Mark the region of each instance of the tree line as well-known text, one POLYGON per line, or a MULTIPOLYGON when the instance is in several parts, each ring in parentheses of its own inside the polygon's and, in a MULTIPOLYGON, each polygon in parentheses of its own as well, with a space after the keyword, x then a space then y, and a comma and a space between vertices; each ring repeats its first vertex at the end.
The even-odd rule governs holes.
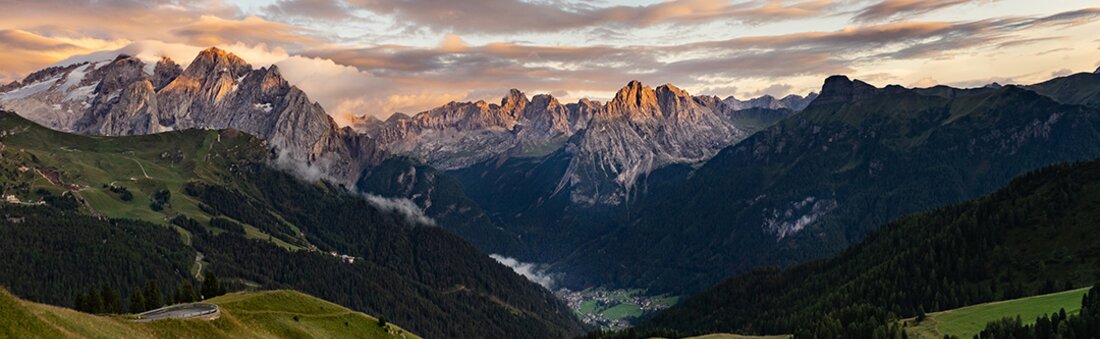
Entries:
POLYGON ((1082 298, 1082 308, 1078 314, 1068 315, 1064 308, 1054 313, 1038 317, 1033 324, 1024 324, 1020 317, 1008 317, 988 324, 974 339, 1079 339, 1095 338, 1100 335, 1100 283, 1092 287, 1082 298))
POLYGON ((129 312, 134 314, 156 309, 169 305, 194 302, 204 300, 223 295, 227 292, 213 273, 207 272, 197 291, 190 280, 185 280, 178 284, 176 291, 164 294, 156 280, 152 280, 147 283, 144 289, 134 288, 132 292, 124 297, 114 288, 106 284, 99 287, 90 287, 83 293, 77 295, 73 303, 75 309, 82 312, 96 314, 117 314, 129 312), (128 305, 123 303, 123 299, 128 300, 128 305))

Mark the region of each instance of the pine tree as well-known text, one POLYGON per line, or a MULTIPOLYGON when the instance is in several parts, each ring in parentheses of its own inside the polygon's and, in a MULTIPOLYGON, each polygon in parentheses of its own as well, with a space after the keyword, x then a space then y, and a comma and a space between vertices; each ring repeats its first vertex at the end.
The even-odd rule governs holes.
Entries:
POLYGON ((161 291, 156 281, 153 280, 148 282, 144 294, 146 309, 149 310, 157 309, 163 306, 162 296, 161 291))
POLYGON ((130 296, 130 312, 135 314, 140 313, 146 311, 146 304, 143 292, 136 287, 130 296))
POLYGON ((202 297, 204 299, 208 299, 225 294, 225 289, 221 285, 215 275, 211 272, 206 272, 201 289, 202 297))
POLYGON ((193 302, 197 300, 192 284, 188 281, 184 281, 180 286, 176 294, 176 303, 188 303, 193 302))
POLYGON ((111 288, 106 284, 102 286, 100 294, 103 300, 103 313, 120 313, 121 311, 120 299, 118 293, 112 288, 111 288))
POLYGON ((86 299, 87 309, 88 310, 85 312, 95 314, 103 313, 103 300, 96 288, 92 288, 88 291, 86 299))
POLYGON ((81 292, 76 295, 74 302, 74 309, 78 311, 88 313, 87 298, 86 293, 81 292))

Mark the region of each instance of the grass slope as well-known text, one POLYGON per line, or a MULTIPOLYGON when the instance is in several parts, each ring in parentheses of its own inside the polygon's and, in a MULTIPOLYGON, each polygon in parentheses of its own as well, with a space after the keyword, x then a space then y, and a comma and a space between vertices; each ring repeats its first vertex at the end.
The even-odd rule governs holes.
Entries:
MULTIPOLYGON (((928 314, 926 320, 905 330, 911 338, 942 338, 946 335, 956 336, 960 338, 971 338, 985 328, 986 324, 1006 317, 1014 318, 1018 316, 1023 320, 1024 324, 1033 324, 1037 317, 1055 312, 1064 308, 1068 314, 1075 314, 1080 311, 1082 298, 1088 290, 1088 288, 1067 291, 1011 300, 986 303, 950 310, 928 314)), ((913 324, 915 319, 911 318, 903 320, 913 324)))
MULTIPOLYGON (((205 222, 211 217, 201 210, 198 201, 182 192, 182 187, 189 179, 228 185, 226 169, 241 161, 263 159, 265 149, 259 140, 235 131, 190 130, 138 136, 120 137, 81 136, 57 132, 32 123, 14 114, 0 112, 0 130, 4 131, 2 140, 4 147, 0 168, 5 176, 3 182, 12 183, 28 182, 28 186, 6 188, 5 194, 13 194, 25 201, 37 201, 40 190, 58 194, 68 190, 84 199, 92 213, 114 218, 134 219, 167 225, 170 218, 180 214, 187 215, 205 222), (168 190, 171 194, 170 203, 158 212, 150 208, 154 193, 160 190, 168 190), (109 186, 125 187, 133 196, 132 200, 126 201, 110 190, 109 186), (51 172, 57 174, 53 180, 46 175, 51 172), (27 171, 15 170, 20 166, 28 167, 27 171)), ((249 233, 251 238, 268 240, 268 235, 255 230, 249 233)))
POLYGON ((221 307, 221 315, 215 320, 163 320, 146 323, 137 323, 120 316, 101 316, 86 314, 69 309, 24 301, 0 289, 0 337, 33 338, 85 337, 90 338, 203 338, 222 337, 245 338, 275 337, 314 338, 420 338, 392 324, 387 325, 388 331, 378 326, 377 319, 301 293, 289 291, 274 291, 247 293, 236 293, 208 300, 221 307))

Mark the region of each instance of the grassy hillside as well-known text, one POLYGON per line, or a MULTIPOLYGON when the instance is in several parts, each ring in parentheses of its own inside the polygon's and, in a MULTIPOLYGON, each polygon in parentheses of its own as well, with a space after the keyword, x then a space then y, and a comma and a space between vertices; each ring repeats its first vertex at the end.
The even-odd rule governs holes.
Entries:
POLYGON ((918 323, 912 318, 902 320, 912 325, 905 329, 910 338, 919 338, 938 339, 948 335, 964 338, 971 338, 985 328, 987 324, 1005 318, 1021 318, 1025 324, 1034 323, 1036 318, 1063 309, 1069 314, 1077 314, 1080 310, 1082 297, 1088 292, 1088 288, 1067 291, 1011 300, 986 303, 955 309, 927 314, 926 319, 918 323))
POLYGON ((1027 88, 1065 103, 1079 104, 1094 107, 1100 107, 1100 74, 1090 73, 1080 73, 1057 78, 1041 83, 1029 86, 1027 88))
POLYGON ((134 322, 122 316, 98 316, 77 312, 69 309, 30 302, 15 297, 6 291, 0 289, 0 307, 3 311, 0 321, 0 337, 37 338, 81 337, 96 338, 202 338, 225 337, 243 338, 274 337, 318 338, 420 338, 390 323, 386 328, 380 327, 377 319, 301 293, 289 291, 274 291, 231 294, 208 300, 221 308, 217 319, 160 320, 146 323, 134 322))
MULTIPOLYGON (((264 159, 265 153, 261 140, 233 131, 213 131, 191 130, 133 137, 87 137, 56 132, 32 123, 13 114, 1 113, 0 128, 4 147, 0 164, 4 193, 14 195, 24 201, 37 201, 45 194, 57 195, 68 192, 78 197, 93 215, 140 220, 167 225, 170 218, 180 214, 187 215, 205 222, 211 217, 200 209, 200 202, 182 192, 183 184, 192 180, 232 185, 232 180, 227 180, 234 165, 264 159), (163 190, 170 192, 169 202, 159 212, 150 207, 155 193, 163 190), (123 197, 123 190, 132 197, 123 197)), ((253 238, 268 239, 268 235, 257 231, 253 238)))

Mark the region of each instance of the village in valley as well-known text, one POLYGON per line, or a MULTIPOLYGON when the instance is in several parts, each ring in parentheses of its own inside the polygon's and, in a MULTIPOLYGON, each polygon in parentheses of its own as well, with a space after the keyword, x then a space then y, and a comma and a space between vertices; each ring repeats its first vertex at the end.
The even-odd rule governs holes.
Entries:
POLYGON ((618 330, 627 328, 644 315, 671 307, 678 301, 678 297, 665 295, 657 296, 646 296, 641 289, 621 289, 609 290, 601 288, 573 291, 562 289, 556 292, 557 296, 565 302, 581 319, 586 324, 612 330, 618 330))

